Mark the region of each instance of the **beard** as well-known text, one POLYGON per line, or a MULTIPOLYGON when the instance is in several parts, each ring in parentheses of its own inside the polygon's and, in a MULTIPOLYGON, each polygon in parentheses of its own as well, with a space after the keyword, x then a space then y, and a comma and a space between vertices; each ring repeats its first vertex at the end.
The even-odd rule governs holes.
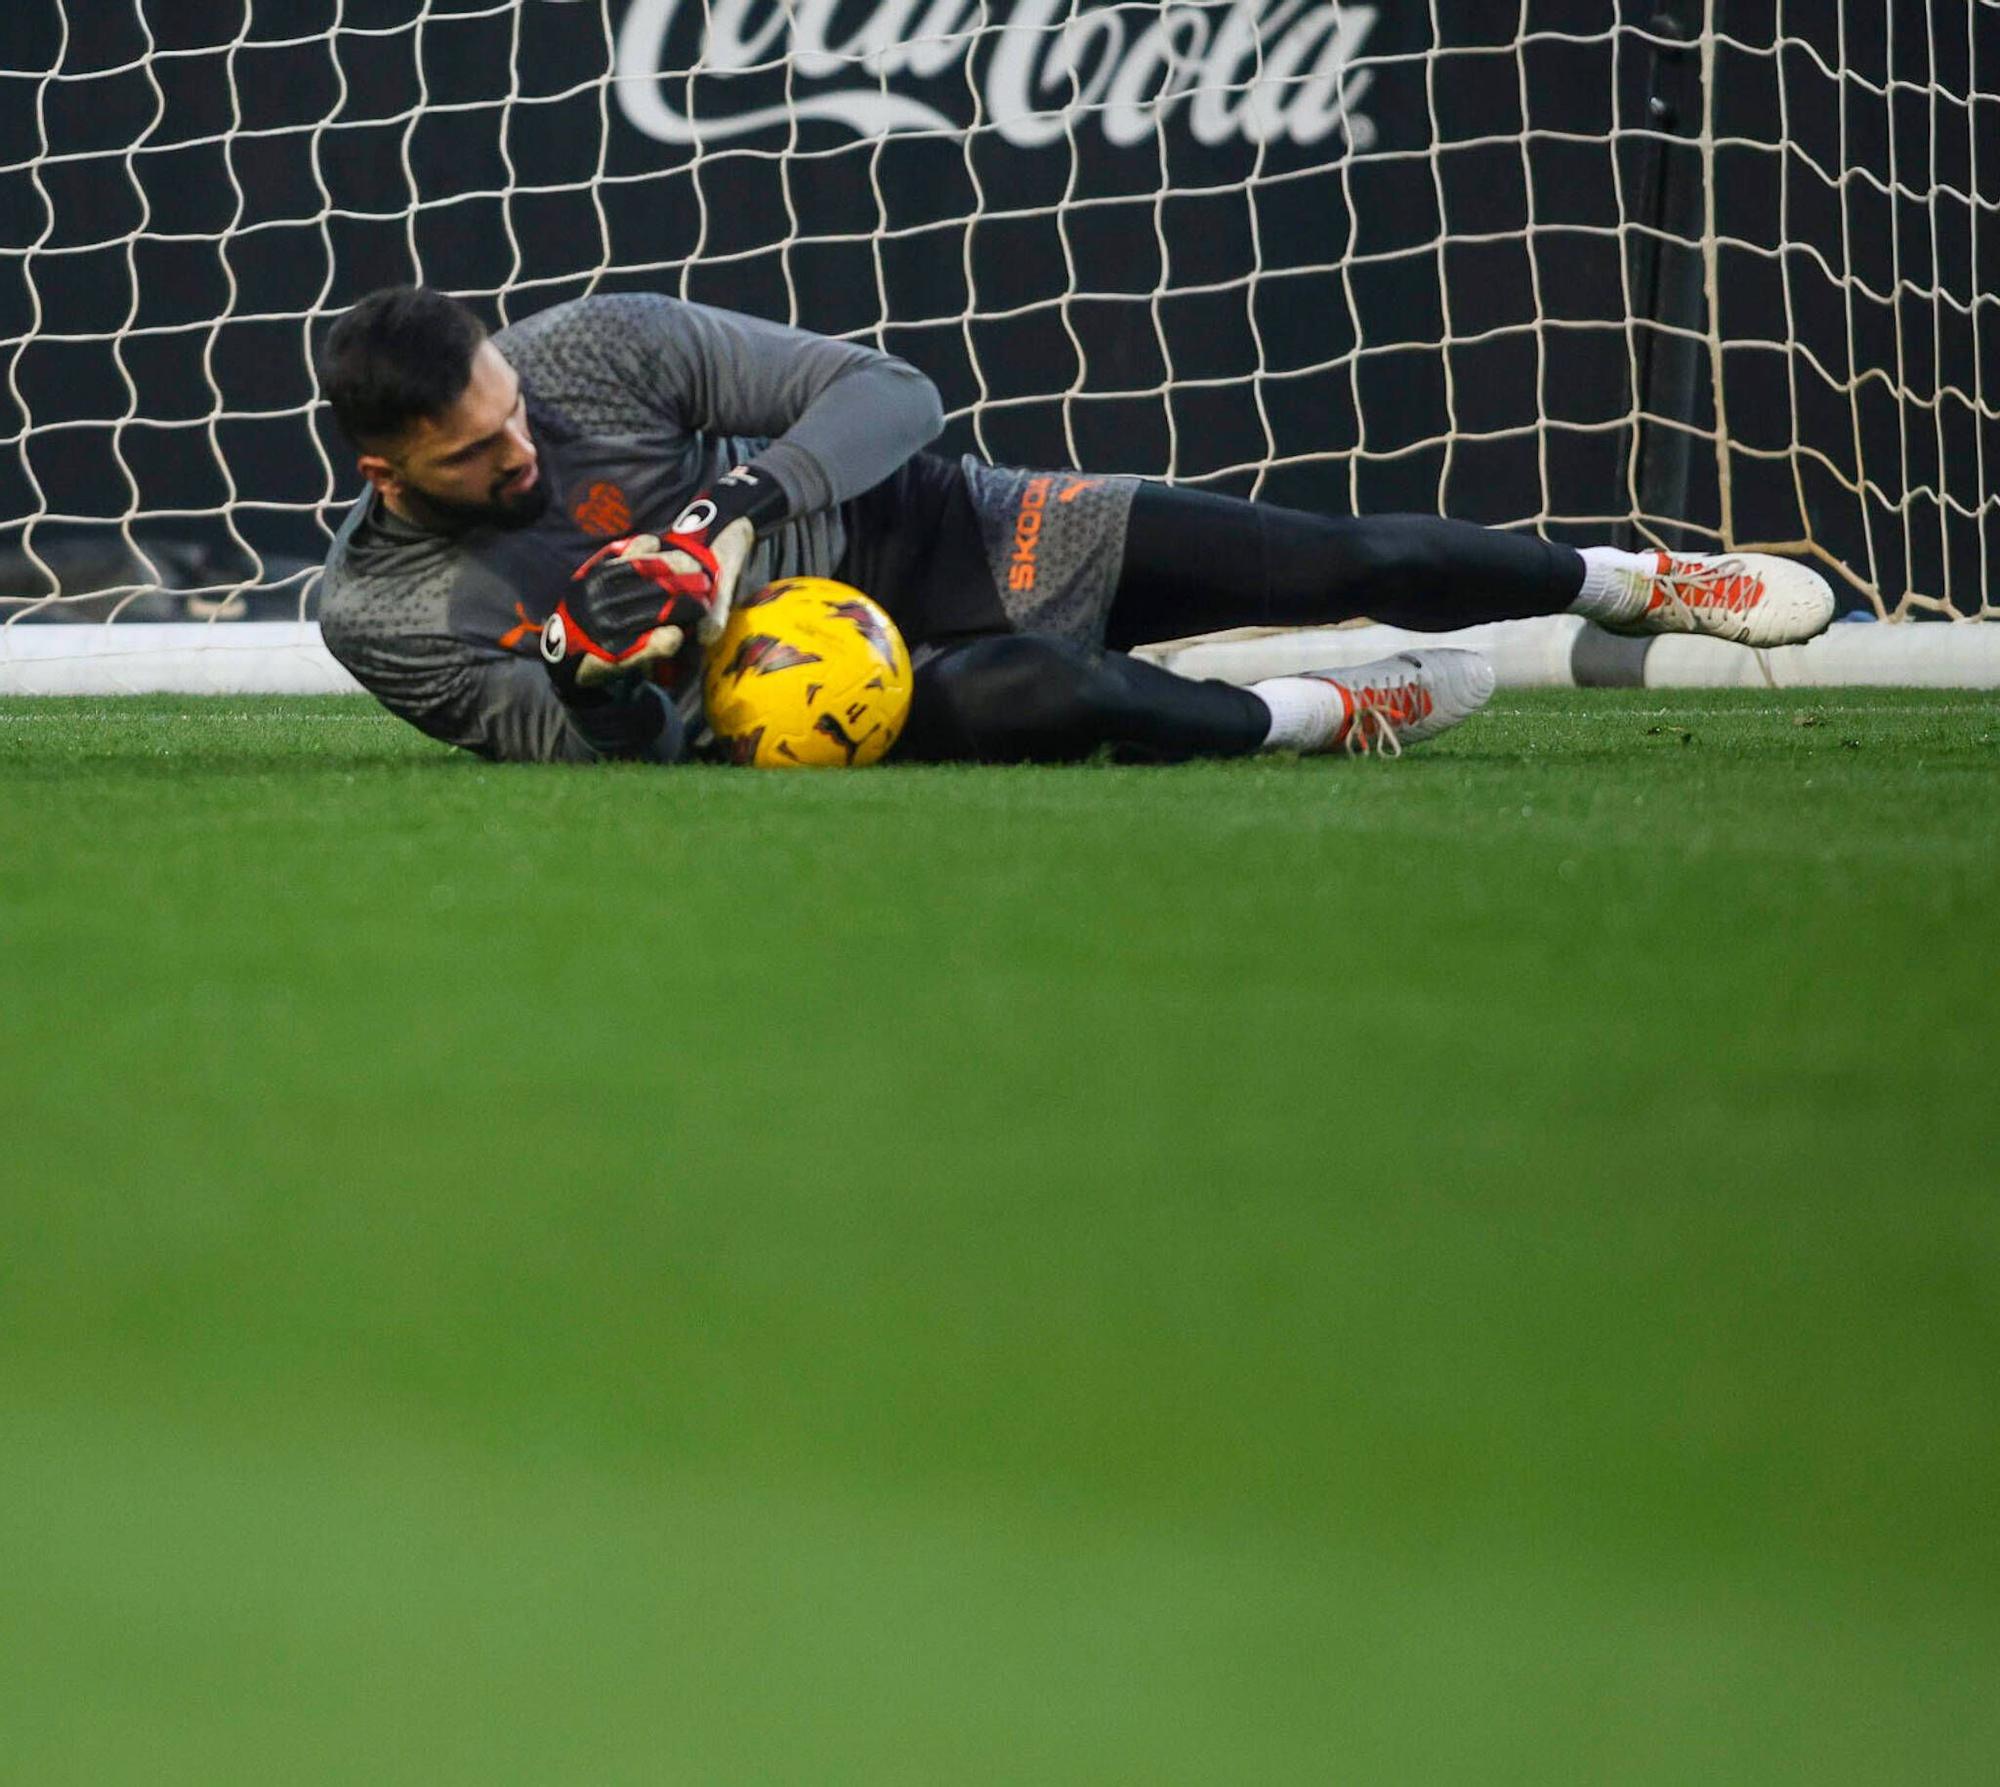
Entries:
POLYGON ((402 495, 403 503, 418 524, 434 531, 459 532, 479 525, 511 530, 529 526, 546 512, 550 501, 545 468, 544 474, 531 488, 510 496, 495 495, 482 502, 464 502, 435 496, 406 483, 402 495))

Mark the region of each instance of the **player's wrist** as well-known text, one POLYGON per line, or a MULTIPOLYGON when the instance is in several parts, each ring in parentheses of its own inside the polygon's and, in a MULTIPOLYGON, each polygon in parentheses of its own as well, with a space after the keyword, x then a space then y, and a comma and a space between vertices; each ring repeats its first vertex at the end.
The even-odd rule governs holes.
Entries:
POLYGON ((590 660, 581 652, 569 652, 557 624, 552 621, 543 632, 543 662, 551 688, 563 705, 574 712, 583 713, 615 705, 622 697, 623 687, 630 679, 621 675, 588 679, 581 673, 590 660))
POLYGON ((776 476, 754 465, 745 463, 730 470, 712 488, 695 499, 673 523, 672 533, 712 541, 738 522, 747 522, 753 539, 782 524, 790 515, 790 500, 776 476))
POLYGON ((699 617, 696 630, 703 643, 711 644, 722 635, 731 613, 738 582, 753 553, 761 526, 780 524, 790 513, 789 499, 776 478, 752 464, 734 468, 681 513, 664 543, 670 550, 684 551, 700 561, 709 578, 706 612, 699 617))
POLYGON ((674 707, 663 691, 642 677, 622 675, 598 687, 604 699, 567 706, 573 726, 600 756, 616 759, 646 758, 672 763, 685 752, 684 730, 674 707))

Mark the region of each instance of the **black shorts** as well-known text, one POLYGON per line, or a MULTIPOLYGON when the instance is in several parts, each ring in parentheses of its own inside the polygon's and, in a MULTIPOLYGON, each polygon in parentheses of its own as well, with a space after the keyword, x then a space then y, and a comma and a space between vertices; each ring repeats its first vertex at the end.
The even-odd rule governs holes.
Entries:
POLYGON ((996 588, 967 481, 958 461, 920 452, 882 482, 843 507, 848 544, 833 574, 877 600, 892 615, 913 653, 974 637, 1014 631, 996 588))

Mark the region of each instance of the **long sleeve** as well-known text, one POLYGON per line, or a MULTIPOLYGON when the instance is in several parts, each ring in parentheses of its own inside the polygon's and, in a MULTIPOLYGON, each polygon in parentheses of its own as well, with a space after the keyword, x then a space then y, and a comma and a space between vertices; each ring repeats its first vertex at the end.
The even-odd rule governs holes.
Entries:
POLYGON ((539 663, 509 656, 478 660, 455 641, 440 638, 428 652, 403 641, 393 659, 330 633, 327 643, 341 661, 387 709, 439 741, 498 762, 587 762, 616 757, 672 763, 680 754, 685 737, 676 712, 651 685, 635 682, 617 688, 611 701, 595 709, 572 711, 559 701, 539 663))
POLYGON ((656 295, 630 295, 597 301, 621 307, 640 364, 633 369, 663 411, 690 431, 770 440, 751 463, 770 473, 785 491, 794 517, 813 513, 869 490, 936 437, 943 425, 942 402, 928 377, 895 356, 787 326, 656 295))

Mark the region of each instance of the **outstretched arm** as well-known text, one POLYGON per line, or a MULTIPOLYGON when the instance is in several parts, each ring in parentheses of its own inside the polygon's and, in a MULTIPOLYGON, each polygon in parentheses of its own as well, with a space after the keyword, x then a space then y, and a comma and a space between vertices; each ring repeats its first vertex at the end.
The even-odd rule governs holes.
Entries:
POLYGON ((785 520, 814 512, 869 490, 937 436, 943 425, 942 403, 932 382, 908 363, 876 350, 752 317, 653 294, 601 300, 627 308, 628 339, 638 360, 630 372, 665 413, 695 432, 770 440, 749 463, 776 482, 786 500, 785 520))

